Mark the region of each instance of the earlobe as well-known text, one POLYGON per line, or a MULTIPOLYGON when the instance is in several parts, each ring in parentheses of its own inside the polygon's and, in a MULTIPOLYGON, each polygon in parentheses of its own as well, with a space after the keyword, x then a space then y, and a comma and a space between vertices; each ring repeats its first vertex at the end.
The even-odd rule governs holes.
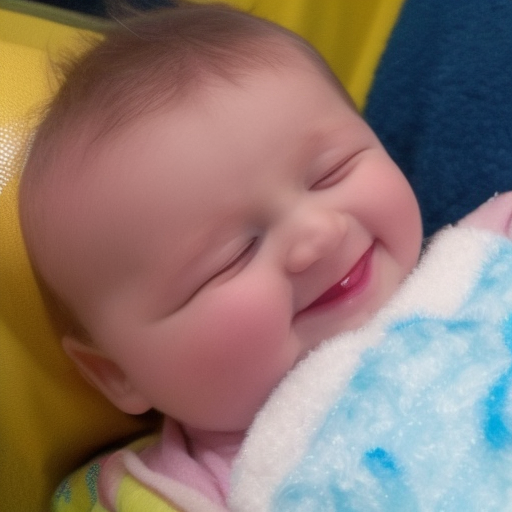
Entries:
POLYGON ((130 414, 140 414, 149 410, 151 406, 143 396, 134 388, 121 368, 98 348, 84 343, 72 335, 65 335, 62 340, 62 345, 65 352, 76 365, 85 379, 107 397, 119 409, 130 414))

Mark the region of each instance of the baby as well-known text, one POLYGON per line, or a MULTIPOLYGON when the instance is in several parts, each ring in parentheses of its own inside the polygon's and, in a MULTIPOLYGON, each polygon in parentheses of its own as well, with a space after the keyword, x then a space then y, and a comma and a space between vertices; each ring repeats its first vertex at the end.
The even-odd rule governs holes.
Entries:
POLYGON ((154 407, 165 416, 161 437, 147 446, 122 450, 101 461, 97 498, 105 509, 114 511, 127 473, 172 505, 185 510, 223 510, 228 492, 231 465, 246 431, 275 386, 320 342, 340 332, 360 328, 387 302, 418 261, 422 238, 419 209, 411 188, 321 57, 303 40, 280 27, 224 6, 187 6, 144 14, 109 32, 104 40, 71 66, 36 135, 20 184, 20 217, 27 248, 36 271, 57 302, 67 326, 61 345, 86 378, 124 412, 138 415, 154 407))

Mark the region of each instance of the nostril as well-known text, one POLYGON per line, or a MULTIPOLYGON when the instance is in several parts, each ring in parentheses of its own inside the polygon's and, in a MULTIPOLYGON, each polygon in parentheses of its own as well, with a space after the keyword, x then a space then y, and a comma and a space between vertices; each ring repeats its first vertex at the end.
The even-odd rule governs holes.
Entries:
POLYGON ((322 254, 326 251, 322 251, 318 244, 311 242, 303 242, 299 245, 294 247, 290 252, 288 259, 288 270, 293 273, 299 273, 304 271, 317 261, 322 258, 322 254))

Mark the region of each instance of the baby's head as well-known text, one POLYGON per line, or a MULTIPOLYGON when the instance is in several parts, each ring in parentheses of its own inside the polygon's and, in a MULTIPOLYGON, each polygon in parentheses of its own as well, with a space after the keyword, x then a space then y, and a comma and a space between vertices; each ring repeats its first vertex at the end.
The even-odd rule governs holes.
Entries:
POLYGON ((193 7, 150 14, 116 31, 74 67, 39 130, 20 185, 20 216, 29 254, 40 277, 75 321, 63 338, 63 346, 85 376, 124 412, 141 413, 153 407, 189 426, 207 430, 230 431, 246 429, 274 386, 311 349, 337 332, 360 327, 385 303, 417 261, 421 240, 420 212, 411 189, 321 58, 303 40, 272 24, 223 7, 193 7))

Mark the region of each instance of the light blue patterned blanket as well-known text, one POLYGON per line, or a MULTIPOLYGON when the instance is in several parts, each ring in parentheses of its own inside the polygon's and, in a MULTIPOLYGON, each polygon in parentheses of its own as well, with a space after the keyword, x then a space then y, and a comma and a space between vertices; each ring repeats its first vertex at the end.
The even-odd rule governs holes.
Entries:
POLYGON ((351 512, 483 512, 512 510, 512 242, 497 235, 468 228, 447 228, 436 237, 419 266, 392 301, 368 325, 356 332, 346 333, 324 343, 286 377, 260 413, 244 445, 233 473, 231 508, 238 512, 336 511, 351 512))

